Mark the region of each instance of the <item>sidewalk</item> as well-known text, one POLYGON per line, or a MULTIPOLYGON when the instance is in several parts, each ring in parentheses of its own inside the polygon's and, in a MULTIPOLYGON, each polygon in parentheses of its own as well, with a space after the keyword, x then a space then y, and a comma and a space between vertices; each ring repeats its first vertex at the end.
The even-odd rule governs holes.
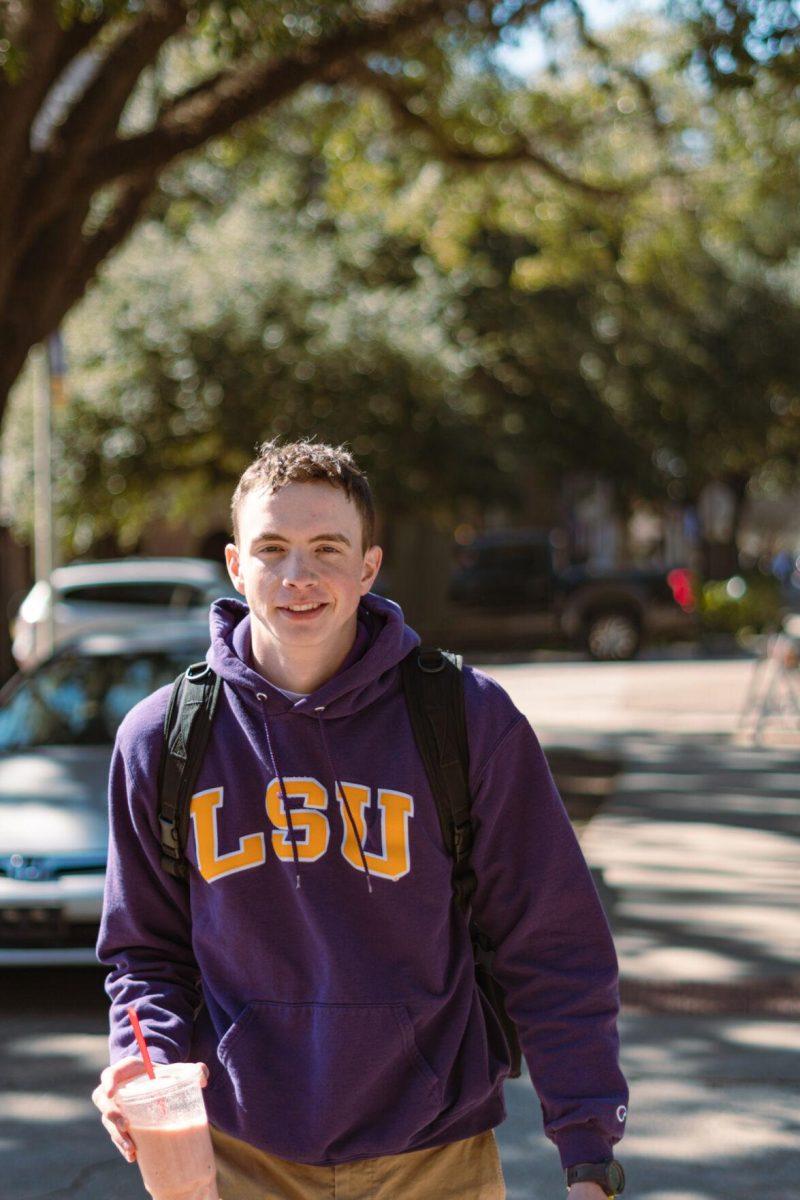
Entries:
MULTIPOLYGON (((800 1050, 800 786, 797 752, 791 749, 750 749, 730 743, 748 673, 743 664, 725 664, 712 694, 703 694, 701 673, 690 663, 681 685, 685 703, 645 669, 632 681, 618 666, 588 675, 578 664, 581 703, 561 694, 556 704, 548 704, 545 672, 527 672, 516 689, 506 670, 492 670, 529 715, 544 745, 570 745, 622 756, 626 763, 613 795, 584 830, 581 841, 614 930, 622 974, 622 1059, 632 1089, 628 1132, 619 1152, 629 1174, 626 1195, 655 1200, 783 1200, 798 1193, 800 1050)), ((539 1109, 526 1078, 508 1088, 510 1119, 498 1130, 510 1200, 558 1196, 558 1171, 550 1149, 535 1132, 539 1109)))

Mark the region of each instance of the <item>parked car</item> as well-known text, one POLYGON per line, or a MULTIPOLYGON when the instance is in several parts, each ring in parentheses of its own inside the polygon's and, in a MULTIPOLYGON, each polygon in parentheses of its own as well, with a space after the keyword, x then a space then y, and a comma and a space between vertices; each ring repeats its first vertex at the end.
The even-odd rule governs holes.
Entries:
POLYGON ((449 600, 464 617, 464 632, 469 628, 469 614, 503 617, 509 628, 534 640, 566 639, 599 660, 629 660, 636 656, 648 635, 692 636, 695 630, 695 599, 691 572, 681 567, 670 570, 637 567, 609 569, 581 565, 557 566, 551 534, 535 530, 505 530, 482 535, 460 551, 460 561, 451 578, 449 600))
POLYGON ((196 633, 171 635, 167 645, 162 635, 140 634, 92 634, 63 646, 31 670, 18 672, 0 692, 0 965, 96 964, 94 951, 102 903, 107 847, 107 781, 114 737, 122 718, 139 700, 171 680, 190 663, 204 658, 209 638, 196 633))
POLYGON ((23 600, 12 624, 12 653, 19 666, 30 666, 41 656, 42 638, 39 631, 44 629, 52 611, 54 619, 54 646, 83 632, 104 630, 121 632, 147 627, 153 629, 179 628, 193 622, 201 633, 207 626, 209 604, 221 595, 237 595, 223 566, 211 561, 187 557, 157 558, 132 557, 105 561, 73 563, 53 570, 49 581, 37 582, 23 600))

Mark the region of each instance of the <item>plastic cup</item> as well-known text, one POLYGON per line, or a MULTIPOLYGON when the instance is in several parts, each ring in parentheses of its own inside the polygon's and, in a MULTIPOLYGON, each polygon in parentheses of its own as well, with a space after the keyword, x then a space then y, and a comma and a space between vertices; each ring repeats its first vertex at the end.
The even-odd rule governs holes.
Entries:
POLYGON ((200 1082, 201 1072, 199 1064, 156 1065, 154 1080, 142 1074, 122 1086, 116 1093, 118 1105, 128 1123, 130 1135, 136 1147, 137 1159, 145 1187, 153 1200, 219 1200, 214 1156, 200 1082))

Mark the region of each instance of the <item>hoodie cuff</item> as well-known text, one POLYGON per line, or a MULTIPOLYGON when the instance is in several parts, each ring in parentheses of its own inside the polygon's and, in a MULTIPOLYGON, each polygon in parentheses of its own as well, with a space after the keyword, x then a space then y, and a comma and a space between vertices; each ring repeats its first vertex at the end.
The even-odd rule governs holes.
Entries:
POLYGON ((577 1126, 570 1128, 568 1127, 559 1131, 554 1140, 559 1152, 562 1166, 565 1170, 580 1163, 596 1163, 613 1160, 614 1154, 613 1145, 609 1139, 582 1126, 577 1126))

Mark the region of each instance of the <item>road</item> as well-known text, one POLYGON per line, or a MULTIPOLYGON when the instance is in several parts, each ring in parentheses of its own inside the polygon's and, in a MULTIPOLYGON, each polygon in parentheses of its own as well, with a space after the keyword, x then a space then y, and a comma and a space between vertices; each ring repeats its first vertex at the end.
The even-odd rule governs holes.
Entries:
MULTIPOLYGON (((761 751, 730 743, 753 669, 745 659, 680 661, 653 660, 618 666, 554 661, 486 666, 526 713, 545 744, 613 748, 625 757, 625 770, 613 797, 582 832, 583 843, 615 932, 623 975, 623 1063, 633 1085, 631 1128, 624 1145, 633 1195, 662 1200, 785 1200, 795 1185, 790 1156, 797 1143, 796 1091, 800 1079, 799 990, 797 986, 798 821, 800 794, 794 769, 796 732, 772 728, 761 751)), ((0 980, 0 1194, 4 1200, 138 1200, 144 1196, 137 1171, 124 1163, 105 1137, 88 1099, 106 1055, 102 975, 94 970, 18 972, 0 980)), ((507 1087, 508 1120, 498 1129, 509 1200, 543 1200, 564 1195, 556 1153, 541 1134, 539 1105, 525 1076, 507 1087)))

